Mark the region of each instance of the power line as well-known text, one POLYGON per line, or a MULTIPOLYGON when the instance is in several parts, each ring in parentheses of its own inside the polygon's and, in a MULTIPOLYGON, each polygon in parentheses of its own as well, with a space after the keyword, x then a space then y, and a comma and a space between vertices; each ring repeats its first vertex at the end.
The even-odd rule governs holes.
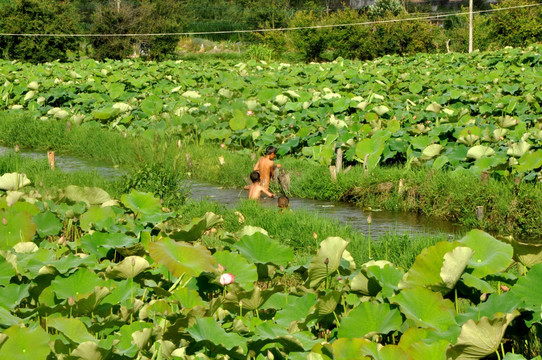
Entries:
MULTIPOLYGON (((373 21, 353 23, 318 25, 297 27, 277 28, 254 29, 240 30, 231 30, 196 32, 155 33, 143 33, 121 34, 42 34, 22 33, 18 34, 14 33, 0 33, 0 36, 42 37, 141 37, 164 36, 180 36, 203 35, 226 34, 252 33, 257 32, 261 33, 277 31, 291 31, 343 27, 372 25, 422 20, 433 20, 455 16, 469 15, 469 12, 460 12, 458 13, 440 14, 427 16, 373 21)), ((496 12, 524 8, 528 8, 542 5, 541 2, 536 4, 531 4, 486 10, 481 10, 473 12, 473 14, 478 14, 496 12)))

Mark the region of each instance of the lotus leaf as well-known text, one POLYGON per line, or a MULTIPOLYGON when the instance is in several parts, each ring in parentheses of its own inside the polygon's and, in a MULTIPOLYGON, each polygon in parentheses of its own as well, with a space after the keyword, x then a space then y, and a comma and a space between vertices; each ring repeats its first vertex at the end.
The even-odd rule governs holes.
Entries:
POLYGON ((475 159, 479 159, 483 157, 495 155, 495 150, 488 146, 482 145, 477 145, 472 147, 471 147, 466 154, 467 158, 475 159))
POLYGON ((461 276, 467 265, 473 256, 474 252, 471 248, 467 247, 457 247, 450 252, 449 252, 444 255, 444 261, 443 265, 441 269, 440 276, 447 288, 452 289, 456 286, 455 285, 461 276))
POLYGON ((106 304, 117 305, 133 306, 133 296, 141 296, 143 292, 139 284, 128 279, 129 280, 117 281, 113 282, 113 286, 110 291, 104 299, 103 297, 102 303, 106 304))
POLYGON ((431 103, 425 110, 430 112, 439 113, 441 111, 442 107, 440 104, 435 103, 431 103))
MULTIPOLYGON (((361 357, 362 349, 365 345, 371 344, 371 341, 366 339, 360 338, 339 338, 331 344, 333 353, 333 359, 350 360, 360 360, 369 359, 369 357, 361 357)), ((320 359, 324 359, 321 356, 320 359)))
POLYGON ((488 275, 501 272, 508 268, 512 263, 513 248, 508 244, 502 243, 490 235, 480 230, 472 230, 459 241, 463 245, 465 245, 474 250, 474 254, 469 262, 468 267, 473 268, 472 275, 482 278, 488 275))
POLYGON ((201 98, 201 94, 200 94, 196 91, 186 91, 181 95, 184 97, 188 98, 192 100, 200 99, 201 98))
POLYGON ((106 257, 110 249, 122 248, 132 246, 138 242, 137 238, 121 233, 107 233, 96 231, 91 234, 84 235, 81 239, 81 246, 88 252, 95 255, 99 258, 106 257))
POLYGON ((258 279, 258 274, 256 266, 248 262, 246 258, 238 254, 227 251, 219 251, 213 254, 216 260, 216 263, 222 265, 227 273, 232 273, 235 277, 235 282, 245 289, 250 291, 253 287, 253 285, 258 279))
POLYGON ((149 116, 153 115, 157 115, 161 112, 163 105, 163 100, 157 96, 155 95, 150 95, 150 96, 144 99, 141 103, 141 109, 145 114, 149 116))
POLYGON ((447 350, 447 358, 455 360, 481 359, 493 353, 498 349, 507 326, 519 313, 517 312, 511 314, 506 314, 490 319, 486 316, 482 317, 479 321, 469 320, 463 325, 459 336, 456 343, 447 350))
POLYGON ((443 299, 442 295, 421 287, 416 287, 409 289, 403 289, 400 293, 389 299, 390 303, 399 305, 401 311, 407 318, 412 320, 418 326, 424 328, 432 328, 442 332, 446 331, 451 327, 457 326, 454 316, 455 312, 454 307, 451 301, 443 299))
POLYGON ((108 356, 110 351, 101 347, 96 343, 92 341, 86 341, 79 344, 74 350, 71 355, 81 360, 105 360, 108 356))
POLYGON ((216 346, 222 346, 227 349, 230 350, 236 347, 240 347, 246 354, 247 348, 246 339, 235 333, 229 333, 219 326, 217 322, 211 317, 207 317, 205 318, 200 318, 196 319, 196 324, 187 330, 190 335, 198 342, 203 341, 207 341, 216 346))
POLYGON ((148 193, 140 192, 136 190, 132 190, 129 194, 125 194, 121 196, 121 202, 128 208, 133 211, 142 222, 157 223, 165 221, 175 213, 162 213, 160 200, 155 198, 152 193, 148 193))
POLYGON ((111 200, 110 195, 102 189, 95 187, 82 187, 71 185, 65 188, 64 193, 65 197, 74 202, 83 202, 87 204, 87 206, 94 205, 100 205, 106 202, 111 200))
POLYGON ((38 214, 33 217, 33 221, 37 227, 37 232, 40 238, 44 238, 48 236, 58 235, 58 234, 63 227, 62 222, 58 218, 58 217, 49 211, 45 211, 47 212, 42 212, 38 214))
POLYGON ((530 268, 535 265, 542 262, 542 244, 534 244, 519 242, 513 239, 509 238, 503 238, 501 239, 512 245, 514 252, 513 256, 515 260, 519 262, 528 268, 530 268))
POLYGON ((115 213, 111 207, 105 207, 91 206, 85 213, 81 215, 80 220, 80 225, 82 230, 87 231, 94 229, 100 231, 106 231, 110 229, 115 223, 116 217, 115 213))
POLYGON ((380 116, 382 116, 388 112, 390 111, 389 108, 383 105, 379 106, 377 106, 372 109, 372 111, 373 111, 380 116))
POLYGON ((0 250, 7 249, 20 242, 30 241, 36 233, 36 226, 32 221, 31 215, 23 212, 16 212, 12 209, 9 211, 0 211, 0 217, 2 221, 0 224, 0 250))
POLYGON ((122 260, 122 261, 106 271, 107 277, 111 279, 127 279, 132 278, 138 275, 142 272, 149 268, 150 266, 147 260, 141 257, 137 256, 128 256, 122 260))
POLYGON ((408 87, 410 92, 414 94, 416 94, 420 93, 423 89, 423 85, 419 83, 413 82, 411 82, 408 87))
POLYGON ((519 143, 515 143, 511 145, 507 152, 507 155, 511 156, 518 157, 518 158, 522 156, 531 148, 530 144, 524 141, 520 141, 519 143))
POLYGON ((247 123, 246 116, 245 114, 244 114, 238 110, 236 110, 231 120, 230 118, 229 124, 232 130, 236 131, 241 130, 245 128, 247 123))
POLYGON ((438 156, 444 148, 442 145, 438 144, 434 144, 427 146, 423 151, 421 157, 422 160, 430 160, 438 156))
POLYGON ((13 246, 13 250, 17 253, 30 253, 37 252, 39 249, 37 245, 35 243, 31 242, 20 242, 13 246))
POLYGON ((475 305, 469 307, 462 313, 456 316, 457 321, 461 325, 465 324, 469 319, 477 320, 484 316, 492 319, 494 316, 502 314, 512 314, 520 307, 522 302, 520 298, 513 293, 509 292, 501 294, 491 294, 486 301, 474 306, 475 305))
MULTIPOLYGON (((1 323, 3 328, 6 327, 16 325, 20 326, 20 325, 24 323, 25 322, 21 319, 17 317, 12 315, 9 310, 3 307, 0 307, 0 325, 1 323)), ((2 337, 6 335, 0 333, 0 354, 2 354, 1 348, 4 340, 2 337)))
POLYGON ((325 281, 327 277, 337 271, 341 261, 343 253, 349 243, 341 238, 339 237, 329 237, 320 243, 320 248, 317 254, 311 260, 308 271, 308 283, 311 288, 315 288, 325 281))
POLYGON ((517 298, 523 301, 526 309, 534 312, 533 318, 533 322, 542 323, 542 287, 540 286, 542 279, 542 264, 537 264, 532 267, 525 276, 519 278, 516 284, 511 288, 510 293, 514 295, 517 298))
POLYGON ((107 121, 112 119, 116 117, 120 114, 120 110, 118 108, 112 107, 105 107, 107 108, 97 109, 92 111, 91 114, 93 118, 98 120, 107 121))
POLYGON ((4 307, 5 309, 12 310, 19 305, 20 302, 25 298, 29 296, 29 289, 32 284, 10 284, 3 286, 0 295, 0 307, 4 307))
POLYGON ((307 316, 309 316, 310 312, 314 305, 316 305, 317 300, 315 295, 311 293, 308 293, 300 297, 296 297, 294 301, 290 303, 283 309, 277 312, 274 319, 276 323, 287 328, 293 321, 300 322, 304 321, 307 316))
POLYGON ((383 303, 375 304, 371 302, 363 302, 349 313, 348 316, 344 316, 341 321, 338 333, 338 337, 353 338, 370 337, 376 334, 386 334, 392 331, 399 330, 403 322, 401 314, 395 309, 391 309, 389 304, 383 303))
POLYGON ((471 287, 479 290, 480 292, 485 293, 491 293, 495 292, 495 289, 487 282, 483 280, 476 276, 472 275, 469 273, 463 273, 461 277, 461 282, 468 287, 471 287))
POLYGON ((62 333, 73 342, 79 344, 88 341, 92 342, 97 343, 97 340, 89 333, 87 328, 81 320, 74 318, 55 317, 48 319, 48 326, 53 328, 62 333))
POLYGON ((173 294, 173 297, 178 300, 182 307, 187 309, 191 309, 197 306, 205 306, 205 303, 200 296, 197 291, 189 289, 184 287, 177 288, 173 294))
POLYGON ((29 360, 46 359, 51 352, 49 345, 50 335, 39 326, 27 327, 13 326, 3 331, 3 334, 7 336, 7 339, 0 348, 0 358, 14 360, 29 360))
POLYGON ((234 249, 238 250, 240 254, 253 263, 282 265, 286 266, 288 262, 293 261, 293 252, 290 247, 281 244, 273 240, 263 233, 259 232, 257 228, 251 228, 246 227, 242 230, 246 233, 253 231, 255 232, 251 235, 244 235, 239 242, 233 245, 234 249))
POLYGON ((142 322, 138 322, 134 321, 133 323, 122 326, 119 330, 115 337, 118 337, 119 342, 115 345, 115 349, 122 355, 130 357, 135 357, 138 351, 138 346, 134 342, 133 337, 137 331, 141 331, 148 328, 151 329, 153 325, 150 323, 142 322))
POLYGON ((25 174, 20 174, 13 172, 15 173, 9 173, 3 174, 0 178, 0 190, 11 191, 20 189, 32 183, 28 178, 27 178, 25 174))
POLYGON ((10 283, 11 278, 17 274, 17 273, 12 263, 8 262, 3 256, 0 256, 0 286, 5 286, 10 283))
POLYGON ((398 285, 404 275, 403 271, 395 267, 391 264, 386 264, 382 266, 368 266, 366 275, 377 280, 381 288, 382 296, 385 298, 391 297, 398 289, 398 285))
POLYGON ((267 321, 257 325, 254 331, 254 340, 260 339, 265 340, 275 340, 281 343, 284 348, 289 352, 293 352, 297 350, 304 350, 306 351, 311 349, 321 341, 315 340, 310 332, 298 332, 291 334, 283 327, 277 324, 273 324, 271 321, 267 321))
POLYGON ((531 153, 526 153, 518 159, 518 164, 516 167, 516 171, 520 173, 527 172, 537 169, 542 167, 542 150, 537 150, 531 153))
POLYGON ((187 225, 182 229, 174 232, 170 234, 170 238, 177 240, 189 242, 195 241, 201 237, 207 229, 208 229, 223 222, 223 218, 211 212, 207 212, 203 218, 195 218, 187 225))
POLYGON ((151 258, 155 261, 166 266, 167 268, 174 276, 179 277, 185 274, 195 277, 199 276, 203 272, 215 272, 215 259, 211 254, 207 248, 200 245, 193 246, 187 243, 181 242, 175 242, 168 238, 164 238, 159 241, 150 243, 148 249, 151 258))
POLYGON ((119 109, 120 113, 124 113, 128 112, 132 110, 132 107, 128 104, 120 102, 113 104, 113 108, 119 109))
POLYGON ((51 288, 55 293, 56 297, 60 299, 67 299, 71 297, 76 299, 81 296, 94 292, 95 287, 104 285, 104 281, 97 275, 93 272, 85 268, 80 268, 74 273, 66 277, 57 276, 51 283, 51 288))

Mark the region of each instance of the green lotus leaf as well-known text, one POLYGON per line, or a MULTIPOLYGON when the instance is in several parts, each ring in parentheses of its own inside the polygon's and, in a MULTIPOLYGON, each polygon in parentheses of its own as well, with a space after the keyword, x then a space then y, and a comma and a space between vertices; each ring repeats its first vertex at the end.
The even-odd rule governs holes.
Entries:
POLYGON ((151 338, 152 332, 152 328, 143 328, 143 329, 139 331, 135 331, 135 332, 131 334, 132 342, 132 343, 136 345, 137 349, 140 351, 147 347, 151 338))
POLYGON ((248 260, 254 263, 267 264, 273 264, 286 266, 288 262, 293 261, 293 252, 291 248, 281 244, 258 231, 256 231, 251 235, 244 235, 241 240, 232 246, 235 249, 248 260))
POLYGON ((258 279, 258 274, 256 266, 253 264, 248 262, 246 258, 241 255, 227 251, 219 251, 213 254, 217 263, 223 266, 226 272, 235 275, 235 282, 245 289, 250 291, 253 287, 253 285, 258 279))
POLYGON ((444 340, 439 340, 431 343, 427 343, 423 341, 419 341, 414 343, 408 348, 404 351, 414 360, 447 360, 446 355, 446 350, 449 346, 451 342, 444 340))
POLYGON ((183 308, 191 309, 197 306, 205 306, 206 303, 204 302, 197 291, 189 289, 185 287, 177 288, 172 295, 179 302, 183 308))
POLYGON ((503 359, 504 360, 528 360, 525 357, 519 354, 509 353, 507 353, 503 359))
POLYGON ((26 186, 31 184, 31 181, 27 178, 25 174, 20 174, 15 172, 13 173, 7 173, 3 174, 0 178, 0 190, 9 191, 18 190, 26 186))
POLYGON ((142 290, 141 286, 136 282, 134 282, 130 279, 126 280, 113 282, 114 286, 110 287, 111 291, 107 295, 101 302, 105 304, 131 306, 133 306, 133 302, 132 298, 135 296, 141 296, 144 290, 142 290))
POLYGON ((469 320, 477 320, 484 316, 490 318, 490 319, 499 314, 513 314, 522 304, 522 300, 513 293, 509 292, 501 294, 491 294, 486 301, 474 306, 474 305, 467 308, 461 313, 456 316, 456 319, 461 326, 469 320))
POLYGON ((0 307, 4 307, 5 309, 12 310, 19 305, 21 301, 29 296, 29 289, 33 284, 10 284, 3 287, 0 293, 0 307))
MULTIPOLYGON (((361 338, 339 338, 331 344, 334 359, 349 360, 359 360, 370 359, 366 357, 361 358, 362 349, 366 346, 372 346, 373 343, 369 340, 361 338)), ((321 356, 320 359, 324 359, 321 356)))
POLYGON ((320 243, 320 248, 317 253, 312 259, 309 265, 308 272, 308 283, 311 288, 316 288, 330 275, 336 272, 339 267, 342 257, 344 251, 349 242, 339 237, 329 237, 320 243))
POLYGON ((18 202, 20 198, 24 195, 24 193, 19 191, 7 191, 6 202, 9 208, 10 207, 11 207, 18 202))
POLYGON ((110 195, 101 188, 93 187, 83 187, 72 185, 65 188, 64 193, 65 197, 74 202, 83 202, 87 204, 87 206, 94 205, 100 205, 106 202, 111 200, 110 195))
POLYGON ((285 293, 275 292, 260 308, 263 310, 271 309, 278 310, 284 309, 287 305, 293 302, 297 297, 293 295, 285 293))
POLYGON ((435 291, 440 291, 446 294, 450 289, 446 285, 440 275, 444 264, 444 259, 445 255, 453 250, 461 244, 456 242, 452 243, 448 242, 439 242, 433 246, 423 249, 421 253, 417 256, 414 263, 398 285, 399 289, 409 288, 417 286, 424 286, 435 291))
POLYGON ((370 337, 376 334, 386 334, 392 331, 399 330, 403 322, 400 312, 395 309, 391 309, 389 304, 381 303, 363 302, 349 313, 348 316, 344 316, 341 320, 338 333, 338 337, 353 338, 370 337))
POLYGON ((222 97, 224 97, 229 99, 233 97, 233 93, 230 89, 224 88, 222 88, 218 90, 218 95, 222 97))
POLYGON ((528 172, 542 167, 542 150, 537 150, 531 153, 526 153, 518 159, 518 164, 516 167, 516 171, 519 173, 528 172))
POLYGON ((373 138, 365 138, 356 144, 355 153, 358 158, 363 161, 365 166, 369 172, 373 170, 377 165, 380 160, 383 151, 385 147, 385 141, 379 141, 373 138))
POLYGON ((150 95, 150 96, 146 98, 142 101, 140 105, 142 110, 145 114, 149 116, 154 115, 158 115, 162 110, 163 104, 163 100, 159 97, 155 95, 150 95))
POLYGON ((207 248, 200 245, 193 245, 182 242, 175 242, 168 238, 164 238, 159 241, 150 243, 148 247, 149 254, 154 261, 164 265, 174 276, 179 277, 185 274, 195 277, 199 276, 203 272, 212 272, 216 271, 215 266, 215 259, 207 248))
POLYGON ((382 289, 377 280, 371 278, 364 272, 360 272, 351 279, 350 284, 351 291, 355 292, 359 292, 364 295, 372 296, 376 296, 382 289))
POLYGON ((17 274, 17 273, 12 263, 7 261, 3 256, 0 256, 0 286, 4 286, 10 283, 11 278, 17 274))
POLYGON ((381 290, 382 296, 385 298, 391 297, 398 288, 398 285, 404 275, 403 271, 395 267, 391 264, 386 264, 382 266, 368 266, 367 271, 367 276, 376 279, 382 289, 381 290))
POLYGON ((285 327, 275 324, 269 321, 265 321, 255 327, 253 339, 256 340, 260 339, 263 340, 275 340, 282 344, 286 351, 291 352, 301 350, 307 351, 313 348, 317 344, 321 342, 320 340, 315 340, 310 332, 303 332, 289 333, 285 327))
POLYGON ((39 326, 27 327, 12 326, 4 331, 2 333, 8 337, 0 348, 0 359, 21 360, 31 360, 46 359, 51 352, 49 345, 50 335, 39 326))
POLYGON ((431 329, 414 327, 410 327, 403 333, 399 341, 398 345, 404 349, 408 349, 412 345, 420 341, 429 339, 429 335, 432 331, 431 329))
POLYGON ((245 114, 238 110, 234 111, 232 119, 230 119, 229 124, 232 130, 236 131, 241 130, 245 128, 247 123, 245 114))
POLYGON ((431 291, 421 287, 417 287, 409 289, 403 289, 400 293, 389 299, 390 303, 399 305, 401 311, 407 318, 412 320, 418 326, 424 328, 432 328, 441 331, 447 331, 449 328, 457 325, 454 317, 455 312, 453 303, 449 300, 445 300, 440 293, 431 291))
POLYGON ((287 328, 294 321, 298 322, 302 322, 309 315, 312 308, 316 304, 317 300, 315 295, 311 293, 308 293, 300 297, 296 297, 294 301, 290 303, 283 309, 277 312, 274 319, 276 323, 287 328))
MULTIPOLYGON (((1 323, 3 328, 4 327, 23 324, 23 320, 19 318, 12 315, 10 310, 7 309, 3 307, 0 307, 0 325, 1 323)), ((0 353, 1 355, 2 339, 2 335, 0 332, 0 353)))
POLYGON ((79 296, 94 292, 95 287, 105 285, 104 281, 97 275, 93 272, 85 268, 81 268, 67 277, 63 277, 57 276, 51 283, 51 288, 55 293, 56 297, 60 299, 67 299, 71 297, 77 298, 79 296))
POLYGON ((40 238, 44 238, 50 236, 58 235, 62 229, 63 225, 59 218, 50 211, 45 211, 34 216, 33 221, 36 225, 38 234, 40 238))
POLYGON ((80 220, 80 225, 81 229, 88 232, 89 230, 94 229, 100 231, 107 231, 115 224, 116 216, 115 211, 111 207, 107 207, 91 206, 85 213, 81 215, 80 220))
POLYGON ((79 344, 75 350, 70 354, 80 360, 102 360, 107 358, 110 352, 109 350, 103 348, 98 344, 92 341, 86 341, 79 344))
POLYGON ((442 107, 440 104, 434 103, 432 103, 426 107, 425 111, 436 113, 439 113, 441 111, 442 107))
POLYGON ((125 92, 125 84, 121 83, 112 83, 111 85, 107 84, 106 87, 108 87, 108 92, 111 99, 116 99, 123 95, 125 92))
POLYGON ((48 326, 53 328, 62 333, 69 339, 74 343, 79 344, 88 341, 92 342, 97 343, 97 339, 92 336, 85 325, 81 320, 75 318, 53 317, 55 318, 48 317, 48 326))
POLYGON ((518 157, 518 158, 522 156, 531 148, 530 144, 524 141, 520 141, 519 143, 515 143, 511 145, 509 149, 507 151, 507 155, 511 156, 518 157))
POLYGON ((138 275, 150 267, 149 262, 145 259, 139 256, 128 256, 122 260, 122 261, 106 271, 107 277, 111 279, 129 279, 134 277, 138 275))
POLYGON ((410 92, 414 94, 416 94, 420 93, 423 89, 423 85, 419 83, 413 82, 411 82, 408 87, 410 92))
POLYGON ((33 222, 30 214, 23 212, 17 212, 12 209, 8 211, 0 211, 0 250, 11 248, 11 247, 20 242, 31 241, 36 232, 36 226, 33 222))
POLYGON ((242 310, 250 311, 258 309, 267 301, 274 291, 272 290, 268 290, 262 291, 262 289, 255 285, 252 290, 248 291, 236 291, 238 290, 231 291, 225 296, 224 307, 229 310, 233 312, 241 312, 241 308, 240 304, 242 303, 242 310))
POLYGON ((256 100, 248 100, 244 102, 247 106, 248 110, 254 111, 259 105, 258 101, 256 100))
POLYGON ((490 235, 480 230, 472 230, 459 241, 462 245, 467 246, 474 250, 474 254, 469 262, 468 266, 474 270, 470 273, 474 276, 482 278, 488 275, 504 271, 506 269, 512 264, 513 249, 511 245, 503 243, 490 235))
POLYGON ((37 81, 34 81, 30 82, 27 86, 28 89, 37 91, 39 89, 40 85, 37 81))
POLYGON ((101 258, 106 257, 106 256, 110 249, 115 249, 128 247, 138 243, 138 239, 122 233, 107 233, 96 231, 91 234, 84 235, 81 239, 81 245, 84 250, 101 258))
POLYGON ((135 333, 144 329, 152 329, 153 324, 145 322, 138 321, 134 321, 133 323, 124 325, 120 328, 118 332, 115 336, 119 341, 115 346, 115 350, 119 352, 119 355, 124 356, 131 358, 135 358, 139 350, 137 345, 134 342, 133 337, 135 333))
POLYGON ((447 359, 460 360, 480 359, 492 354, 498 349, 505 331, 508 325, 520 313, 516 312, 512 314, 506 314, 490 319, 484 315, 479 321, 469 320, 462 326, 461 331, 456 343, 447 350, 447 359))
POLYGON ((421 157, 422 160, 430 160, 438 156, 444 148, 442 145, 438 144, 434 144, 427 146, 423 151, 421 157))
POLYGON ((509 128, 518 125, 518 120, 515 118, 511 116, 507 115, 504 116, 497 119, 497 124, 502 128, 509 128))
POLYGON ((195 91, 192 91, 188 90, 190 91, 186 91, 181 95, 184 97, 188 98, 192 100, 200 99, 201 98, 201 94, 199 92, 195 91))
POLYGON ((448 289, 453 289, 455 285, 460 278, 467 265, 473 256, 474 252, 471 248, 467 247, 458 247, 444 255, 444 261, 443 265, 441 269, 440 276, 444 283, 448 289))
POLYGON ((168 236, 175 240, 179 241, 192 242, 197 240, 204 234, 206 230, 214 226, 223 222, 223 218, 211 212, 207 212, 202 218, 195 218, 188 224, 181 229, 173 232, 168 236))
POLYGON ((530 269, 525 276, 520 277, 514 286, 511 288, 510 293, 523 301, 527 309, 534 312, 533 319, 534 322, 542 323, 542 287, 539 285, 542 284, 542 264, 537 264, 530 269))
POLYGON ((141 221, 145 223, 158 223, 166 220, 175 214, 173 213, 163 213, 160 200, 154 197, 152 193, 147 193, 133 190, 128 194, 121 195, 121 201, 128 209, 132 210, 141 221))
POLYGON ((495 289, 487 282, 483 280, 476 276, 472 275, 469 273, 463 273, 461 277, 461 282, 468 287, 474 288, 478 290, 483 293, 491 293, 495 292, 495 289))
POLYGON ((20 254, 24 254, 36 252, 40 249, 39 248, 35 243, 31 242, 20 242, 13 246, 13 250, 17 253, 20 254))
POLYGON ((197 318, 195 325, 187 329, 188 332, 196 342, 207 341, 217 346, 222 346, 228 350, 239 347, 246 353, 247 349, 247 340, 241 336, 235 333, 229 333, 219 326, 219 324, 211 317, 204 318, 197 318))
POLYGON ((391 110, 387 107, 383 105, 381 105, 373 108, 372 111, 373 111, 380 116, 384 115, 385 114, 391 110))
POLYGON ((530 268, 535 265, 542 262, 542 244, 534 244, 519 242, 513 239, 509 238, 502 238, 502 240, 506 242, 513 246, 514 252, 513 258, 528 268, 530 268))
POLYGON ((95 119, 105 121, 113 119, 119 115, 120 113, 120 109, 109 106, 101 109, 96 109, 91 112, 92 117, 95 119))
POLYGON ((479 159, 483 157, 486 157, 491 156, 495 154, 495 150, 488 146, 481 145, 477 145, 472 147, 468 150, 466 157, 468 158, 475 159, 479 159))
POLYGON ((280 106, 282 106, 286 104, 290 99, 287 96, 280 94, 275 97, 275 102, 280 106))

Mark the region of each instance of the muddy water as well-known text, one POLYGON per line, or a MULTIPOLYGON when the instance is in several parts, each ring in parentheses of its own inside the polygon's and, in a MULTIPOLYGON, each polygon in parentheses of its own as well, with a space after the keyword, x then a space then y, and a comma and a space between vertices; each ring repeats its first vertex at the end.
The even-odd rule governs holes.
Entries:
MULTIPOLYGON (((437 219, 404 212, 376 211, 368 211, 352 204, 296 198, 290 198, 290 206, 293 211, 300 210, 314 213, 320 216, 332 218, 363 232, 368 235, 369 227, 367 221, 368 215, 372 216, 371 231, 371 236, 378 237, 387 234, 436 235, 445 235, 451 237, 459 236, 461 229, 451 223, 437 219)), ((247 199, 248 191, 236 189, 225 189, 218 186, 192 181, 188 181, 191 192, 191 197, 195 200, 209 199, 233 208, 240 199, 247 199)), ((70 172, 83 171, 94 171, 106 178, 114 178, 122 175, 124 171, 103 165, 103 163, 83 160, 72 156, 56 154, 56 168, 62 171, 70 172)), ((19 155, 47 161, 47 153, 20 150, 19 155)), ((276 199, 261 199, 262 206, 276 207, 276 199)), ((0 156, 13 152, 13 149, 0 146, 0 156)))

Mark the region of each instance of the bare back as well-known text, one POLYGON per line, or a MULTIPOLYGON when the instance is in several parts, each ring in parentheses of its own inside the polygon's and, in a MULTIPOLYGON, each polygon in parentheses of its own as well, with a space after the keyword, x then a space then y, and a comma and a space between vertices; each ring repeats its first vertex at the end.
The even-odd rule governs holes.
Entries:
POLYGON ((262 191, 265 194, 270 197, 275 197, 273 196, 275 195, 270 192, 263 186, 258 183, 253 183, 252 185, 248 186, 249 194, 249 199, 259 199, 261 196, 262 191))
POLYGON ((272 160, 266 157, 261 157, 256 164, 254 168, 254 171, 259 171, 260 175, 260 183, 266 190, 269 188, 270 180, 273 171, 274 163, 272 160))

